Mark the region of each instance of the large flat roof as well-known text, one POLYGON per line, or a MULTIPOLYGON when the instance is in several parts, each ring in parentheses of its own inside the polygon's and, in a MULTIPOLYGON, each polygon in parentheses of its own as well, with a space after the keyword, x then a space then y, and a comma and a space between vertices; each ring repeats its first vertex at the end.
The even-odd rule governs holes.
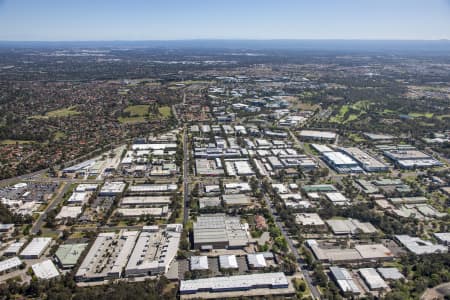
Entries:
POLYGON ((48 259, 39 263, 32 265, 32 268, 35 275, 40 279, 50 279, 59 276, 59 273, 57 269, 53 263, 50 259, 48 259))
POLYGON ((262 273, 247 275, 243 275, 224 277, 216 277, 192 280, 182 280, 180 283, 180 293, 183 294, 195 293, 203 291, 216 292, 239 290, 250 290, 256 288, 266 287, 273 288, 283 288, 288 287, 289 283, 284 273, 279 272, 277 273, 262 273))

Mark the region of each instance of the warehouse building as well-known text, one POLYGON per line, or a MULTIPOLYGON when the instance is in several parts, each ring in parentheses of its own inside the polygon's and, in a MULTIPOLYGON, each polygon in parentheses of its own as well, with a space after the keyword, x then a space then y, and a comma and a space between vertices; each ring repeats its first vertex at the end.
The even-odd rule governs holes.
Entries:
POLYGON ((406 235, 396 235, 395 238, 396 240, 411 252, 417 255, 420 255, 436 253, 448 253, 448 247, 441 245, 435 245, 429 241, 425 241, 417 237, 413 237, 406 235))
POLYGON ((92 194, 91 192, 74 192, 69 198, 67 201, 68 204, 73 205, 83 205, 88 202, 89 199, 92 194))
POLYGON ((404 276, 397 268, 393 267, 389 267, 387 268, 377 268, 377 270, 382 277, 386 280, 393 281, 402 279, 406 278, 404 276))
POLYGON ((69 269, 74 267, 78 261, 85 249, 87 248, 88 244, 86 243, 81 243, 77 244, 64 244, 60 246, 59 247, 55 254, 55 259, 62 269, 69 269))
POLYGON ((125 269, 126 276, 141 276, 163 274, 167 272, 171 263, 176 256, 183 226, 180 224, 168 224, 165 228, 154 226, 148 226, 141 232, 125 269))
POLYGON ((125 182, 106 182, 100 190, 99 195, 100 196, 115 196, 122 193, 125 190, 126 184, 125 182))
POLYGON ((322 157, 325 162, 333 169, 339 173, 362 173, 363 170, 356 161, 349 156, 341 152, 334 151, 330 152, 326 152, 322 153, 322 157))
POLYGON ((351 147, 347 148, 340 148, 340 150, 351 157, 356 161, 359 163, 359 164, 365 171, 370 172, 385 172, 389 170, 388 166, 382 162, 376 159, 358 148, 354 147, 351 147))
POLYGON ((450 232, 442 232, 440 233, 434 233, 435 238, 442 244, 445 245, 450 246, 450 232))
POLYGON ((332 141, 336 139, 337 134, 333 132, 327 131, 306 130, 301 130, 299 134, 300 138, 303 140, 313 140, 328 141, 332 141))
POLYGON ((326 221, 326 222, 332 231, 335 235, 347 235, 360 233, 369 234, 376 233, 377 231, 375 227, 371 223, 367 222, 361 222, 355 219, 350 218, 345 220, 337 219, 331 219, 326 221))
POLYGON ((356 283, 349 271, 347 269, 336 267, 330 267, 330 270, 332 278, 337 284, 343 293, 349 293, 354 295, 358 295, 362 293, 361 289, 359 287, 356 283))
POLYGON ((80 206, 63 206, 58 214, 55 218, 57 220, 72 219, 76 219, 82 212, 82 207, 80 206))
POLYGON ((239 268, 236 257, 235 255, 220 255, 219 258, 219 263, 220 269, 237 269, 239 268))
POLYGON ((195 222, 193 227, 194 241, 194 248, 208 250, 206 249, 225 248, 242 248, 248 245, 249 239, 246 224, 240 224, 240 217, 229 217, 224 214, 212 214, 210 215, 202 215, 197 217, 197 221, 195 222))
POLYGON ((21 266, 22 265, 22 261, 17 257, 13 257, 2 261, 0 261, 0 275, 15 270, 21 266))
POLYGON ((131 195, 139 195, 164 194, 176 192, 178 188, 177 184, 141 184, 137 185, 132 185, 128 187, 127 193, 131 195))
POLYGON ((202 159, 199 158, 195 159, 195 165, 196 175, 199 176, 220 176, 224 174, 224 170, 221 164, 219 166, 216 161, 217 160, 211 159, 202 159))
POLYGON ((37 238, 33 238, 31 242, 25 247, 25 249, 21 252, 20 257, 24 259, 38 259, 45 251, 48 248, 52 241, 52 239, 47 237, 35 237, 37 238))
POLYGON ((330 193, 325 193, 326 198, 334 205, 342 206, 345 205, 349 205, 350 203, 350 202, 342 193, 338 192, 328 192, 330 193))
POLYGON ((118 217, 125 218, 134 218, 144 216, 151 216, 158 217, 162 218, 167 216, 169 211, 169 207, 166 205, 167 206, 157 207, 151 207, 129 208, 119 208, 116 210, 116 214, 118 217))
POLYGON ((267 264, 265 258, 264 253, 254 253, 252 254, 248 254, 246 255, 247 263, 249 267, 249 269, 262 269, 267 267, 267 264))
POLYGON ((396 164, 401 168, 408 169, 423 168, 439 166, 442 166, 443 164, 429 155, 417 150, 413 148, 414 149, 402 149, 386 150, 383 152, 385 156, 392 160, 396 164))
POLYGON ((19 254, 20 250, 21 250, 25 243, 23 242, 16 242, 14 243, 13 243, 6 248, 3 253, 3 256, 14 256, 19 254))
POLYGON ((296 223, 301 225, 304 227, 312 229, 318 229, 322 230, 326 229, 326 226, 324 222, 317 213, 299 213, 301 214, 296 214, 295 219, 296 223))
POLYGON ((230 291, 250 291, 256 289, 284 289, 289 287, 289 283, 284 273, 280 272, 278 273, 260 273, 248 275, 243 275, 224 277, 216 277, 203 279, 189 280, 182 280, 180 283, 180 294, 194 294, 204 292, 214 293, 230 291))
POLYGON ((220 197, 203 197, 199 198, 199 207, 200 209, 204 209, 210 207, 220 207, 221 205, 221 201, 220 197))
POLYGON ((141 207, 156 206, 160 206, 169 205, 171 202, 171 197, 169 196, 128 196, 121 199, 121 206, 134 206, 141 207))
POLYGON ((362 268, 358 270, 358 271, 370 290, 380 290, 387 289, 388 285, 374 268, 362 268))
POLYGON ((48 280, 59 276, 59 273, 53 262, 49 259, 43 261, 36 264, 32 265, 32 269, 35 275, 38 279, 48 280))
POLYGON ((307 240, 306 244, 312 251, 315 257, 322 262, 339 264, 354 263, 360 263, 370 261, 389 261, 394 259, 394 254, 382 244, 361 244, 357 245, 352 248, 342 248, 338 245, 323 243, 316 240, 307 240))
POLYGON ((193 271, 201 271, 208 270, 209 268, 208 261, 208 257, 206 256, 192 256, 189 258, 190 266, 190 270, 193 271))
POLYGON ((230 207, 231 206, 249 206, 252 202, 250 197, 244 194, 226 194, 221 196, 225 205, 230 207))
POLYGON ((77 272, 75 276, 77 281, 90 281, 120 278, 124 268, 132 251, 139 233, 138 231, 127 231, 123 230, 118 233, 110 232, 100 233, 87 254, 77 272))

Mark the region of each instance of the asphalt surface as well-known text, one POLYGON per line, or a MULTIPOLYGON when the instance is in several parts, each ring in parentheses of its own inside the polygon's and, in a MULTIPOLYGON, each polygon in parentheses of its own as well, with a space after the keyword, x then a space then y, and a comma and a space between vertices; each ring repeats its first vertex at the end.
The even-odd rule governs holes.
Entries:
POLYGON ((59 189, 59 191, 51 201, 44 211, 44 212, 41 213, 36 221, 33 225, 31 229, 31 234, 37 234, 41 228, 44 222, 48 212, 52 210, 60 204, 63 199, 64 194, 68 191, 71 185, 66 183, 63 183, 63 187, 59 189))
POLYGON ((189 163, 188 142, 187 128, 185 125, 183 136, 183 154, 184 158, 183 163, 183 191, 184 203, 183 208, 184 206, 183 219, 183 225, 186 225, 188 221, 189 217, 189 190, 188 185, 189 167, 189 163))
POLYGON ((293 253, 298 263, 300 271, 301 271, 305 280, 314 299, 321 299, 320 293, 317 288, 313 283, 312 279, 309 273, 307 264, 305 262, 301 257, 299 253, 292 240, 286 232, 282 223, 278 221, 278 218, 275 211, 272 206, 272 204, 268 197, 265 194, 264 198, 267 206, 271 214, 274 219, 276 224, 280 229, 283 236, 286 240, 292 253, 293 253))

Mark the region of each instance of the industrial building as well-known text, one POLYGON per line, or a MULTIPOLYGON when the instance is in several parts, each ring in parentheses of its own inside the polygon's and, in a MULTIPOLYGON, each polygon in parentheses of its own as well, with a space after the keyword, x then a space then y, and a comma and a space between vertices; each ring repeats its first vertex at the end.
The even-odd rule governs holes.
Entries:
POLYGON ((0 275, 5 273, 9 272, 18 268, 22 265, 22 261, 17 257, 13 257, 2 261, 0 261, 0 275))
POLYGON ((448 247, 443 245, 437 245, 432 243, 428 241, 423 240, 418 237, 413 237, 406 235, 395 235, 395 239, 406 248, 411 252, 417 255, 420 255, 436 253, 448 253, 448 247))
POLYGON ((361 222, 355 219, 348 219, 343 220, 339 219, 331 219, 326 221, 326 222, 332 231, 335 235, 345 235, 361 233, 368 234, 376 233, 377 231, 375 227, 371 223, 367 222, 361 222))
POLYGON ((450 232, 441 232, 439 233, 434 233, 435 238, 441 243, 444 245, 450 246, 450 232))
POLYGON ((35 237, 37 238, 33 238, 31 242, 27 245, 23 251, 21 252, 20 257, 24 259, 38 259, 45 251, 48 248, 52 241, 52 239, 48 237, 35 237))
POLYGON ((200 198, 199 199, 199 208, 202 209, 209 207, 217 207, 221 206, 221 201, 220 197, 202 197, 200 198))
POLYGON ((307 240, 306 243, 317 259, 323 262, 339 264, 352 263, 360 263, 368 261, 388 261, 394 259, 394 254, 382 244, 362 244, 356 245, 352 248, 343 248, 339 245, 329 244, 317 241, 318 240, 307 240))
POLYGON ((18 255, 18 254, 24 245, 26 243, 22 242, 16 242, 14 243, 13 243, 6 248, 3 253, 3 256, 13 256, 18 255))
POLYGON ((125 190, 126 184, 125 182, 105 182, 105 183, 100 190, 99 195, 100 196, 115 196, 121 194, 125 190))
POLYGON ((166 273, 170 265, 177 254, 180 239, 183 228, 182 224, 168 224, 165 228, 154 226, 146 226, 140 234, 129 260, 125 268, 125 276, 141 276, 162 274, 166 273))
POLYGON ((223 201, 226 206, 249 206, 252 202, 250 197, 244 194, 226 194, 221 196, 223 201))
POLYGON ((249 291, 255 289, 279 289, 288 288, 289 283, 284 273, 281 272, 277 273, 260 273, 248 275, 243 275, 224 277, 216 277, 203 279, 189 280, 182 280, 180 283, 180 294, 194 294, 202 292, 206 292, 213 293, 231 291, 249 291))
POLYGON ((356 283, 349 271, 346 269, 338 267, 330 267, 331 276, 341 290, 342 292, 357 295, 361 294, 362 292, 358 285, 356 283))
POLYGON ((336 139, 337 134, 333 132, 326 131, 306 130, 301 130, 299 134, 300 138, 303 140, 313 140, 332 141, 336 139))
POLYGON ((120 203, 121 207, 128 206, 144 207, 155 206, 161 206, 170 205, 171 201, 171 196, 128 196, 123 198, 122 198, 120 203))
POLYGON ((177 184, 141 184, 137 185, 132 185, 128 187, 127 194, 134 195, 146 195, 155 194, 153 195, 162 194, 172 193, 176 191, 177 191, 178 187, 177 184))
POLYGON ((350 202, 342 193, 338 192, 328 192, 330 193, 325 193, 325 197, 334 205, 342 206, 345 205, 349 205, 350 203, 350 202))
POLYGON ((91 192, 77 192, 75 191, 69 198, 67 201, 68 204, 73 205, 83 205, 88 202, 89 199, 92 194, 91 192))
POLYGON ((359 163, 359 164, 365 171, 370 172, 385 172, 389 170, 388 166, 382 162, 376 159, 370 155, 356 147, 350 147, 346 148, 340 148, 340 150, 351 157, 356 161, 359 163))
POLYGON ((197 217, 197 221, 193 224, 194 244, 194 248, 197 249, 232 248, 242 248, 248 245, 249 241, 249 238, 246 224, 240 224, 240 217, 229 217, 224 214, 212 214, 210 215, 201 215, 197 217))
POLYGON ((206 256, 192 256, 189 258, 190 266, 190 270, 193 271, 201 271, 208 270, 209 268, 208 261, 208 257, 206 256))
POLYGON ((78 261, 85 249, 87 248, 88 244, 86 243, 80 243, 78 244, 66 244, 60 245, 55 254, 55 259, 62 269, 69 269, 74 267, 78 261))
POLYGON ((144 216, 151 216, 158 217, 162 218, 167 216, 169 211, 169 207, 166 205, 167 206, 157 207, 151 207, 129 208, 119 208, 116 210, 116 214, 118 217, 125 218, 132 218, 144 216))
POLYGON ((63 206, 58 214, 55 218, 57 220, 72 219, 76 219, 82 212, 82 207, 80 206, 63 206))
POLYGON ((322 157, 325 162, 333 169, 339 173, 362 173, 363 170, 356 161, 349 156, 341 152, 334 151, 330 152, 326 152, 322 153, 322 157))
POLYGON ((248 254, 246 255, 247 263, 250 269, 262 269, 268 266, 267 265, 265 258, 264 253, 254 253, 252 254, 248 254))
POLYGON ((406 278, 404 276, 397 268, 393 267, 389 267, 387 268, 377 268, 377 270, 382 277, 386 280, 398 280, 406 278))
POLYGON ((249 163, 248 159, 244 159, 240 160, 236 159, 226 159, 225 162, 225 166, 227 174, 227 175, 232 176, 251 176, 255 174, 251 167, 250 163, 249 163))
POLYGON ((32 269, 35 275, 38 279, 41 279, 48 280, 59 276, 59 273, 57 269, 53 263, 50 259, 48 259, 41 262, 32 265, 32 269))
POLYGON ((127 231, 123 230, 118 233, 110 232, 100 233, 87 254, 79 268, 75 276, 77 281, 85 281, 102 280, 112 278, 120 278, 124 268, 132 251, 139 233, 138 231, 127 231))
POLYGON ((219 258, 219 263, 220 269, 237 269, 239 268, 236 257, 235 255, 220 255, 219 258))
POLYGON ((195 165, 196 175, 199 176, 219 176, 224 175, 224 170, 222 165, 217 164, 216 160, 212 159, 202 159, 198 158, 196 159, 195 160, 195 165))
POLYGON ((295 219, 296 222, 304 227, 314 229, 325 229, 326 227, 325 223, 324 222, 317 213, 299 213, 301 214, 296 214, 295 219))
POLYGON ((358 271, 370 290, 382 290, 388 288, 387 284, 380 275, 374 268, 362 268, 358 270, 358 271))
POLYGON ((385 156, 392 160, 396 164, 401 168, 408 169, 423 168, 439 166, 442 166, 443 164, 429 155, 417 150, 413 148, 414 149, 402 149, 386 150, 383 152, 385 156))

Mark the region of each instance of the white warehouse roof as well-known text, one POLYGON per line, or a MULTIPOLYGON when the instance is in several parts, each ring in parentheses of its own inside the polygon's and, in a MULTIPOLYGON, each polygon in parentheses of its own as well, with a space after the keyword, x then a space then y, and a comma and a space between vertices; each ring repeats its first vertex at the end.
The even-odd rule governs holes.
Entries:
POLYGON ((52 261, 51 262, 50 258, 39 263, 32 265, 32 268, 35 275, 40 279, 50 279, 59 276, 59 273, 52 261))

